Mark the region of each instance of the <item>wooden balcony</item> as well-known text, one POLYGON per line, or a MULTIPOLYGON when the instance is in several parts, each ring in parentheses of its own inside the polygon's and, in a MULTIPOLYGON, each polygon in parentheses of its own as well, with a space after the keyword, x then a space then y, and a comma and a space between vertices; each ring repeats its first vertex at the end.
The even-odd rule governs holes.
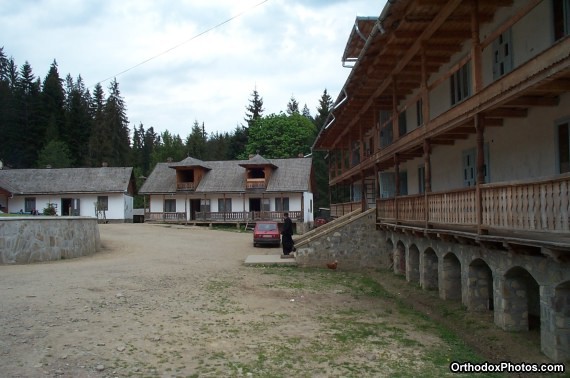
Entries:
POLYGON ((193 182, 177 182, 177 190, 184 191, 191 191, 195 190, 195 183, 193 182))
POLYGON ((145 221, 149 221, 172 222, 183 222, 186 218, 186 214, 183 212, 145 212, 145 221))
POLYGON ((570 173, 539 180, 485 184, 480 187, 481 194, 478 202, 477 189, 473 187, 443 192, 433 192, 424 194, 377 200, 377 217, 379 223, 398 223, 430 228, 450 229, 495 231, 524 232, 528 237, 534 233, 570 236, 570 173))
POLYGON ((265 189, 266 187, 266 180, 263 178, 259 179, 255 179, 249 178, 246 181, 246 188, 247 190, 260 189, 265 189))
POLYGON ((353 211, 362 207, 362 203, 360 201, 356 202, 350 202, 335 204, 331 204, 330 209, 330 216, 333 218, 337 218, 352 212, 353 211))
MULTIPOLYGON (((182 212, 145 212, 145 221, 153 222, 168 222, 179 223, 194 222, 229 223, 237 223, 261 221, 270 221, 283 222, 283 211, 260 211, 248 212, 241 211, 239 212, 196 212, 195 219, 190 219, 187 221, 186 213, 182 212)), ((289 211, 289 216, 293 222, 303 222, 303 215, 301 211, 289 211)))

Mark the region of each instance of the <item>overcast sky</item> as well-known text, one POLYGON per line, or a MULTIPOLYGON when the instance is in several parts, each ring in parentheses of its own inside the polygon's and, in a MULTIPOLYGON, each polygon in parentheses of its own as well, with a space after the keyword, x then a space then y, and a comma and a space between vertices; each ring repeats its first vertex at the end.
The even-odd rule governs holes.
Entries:
POLYGON ((314 116, 320 98, 325 87, 335 101, 349 73, 349 69, 342 67, 341 57, 356 16, 379 16, 386 0, 71 0, 0 0, 0 43, 8 57, 13 57, 19 67, 27 60, 31 65, 35 76, 44 79, 52 62, 56 60, 61 78, 81 76, 90 89, 100 81, 107 95, 110 79, 116 77, 125 102, 131 129, 142 122, 146 130, 152 126, 158 133, 167 130, 186 138, 195 120, 205 124, 206 132, 231 131, 244 122, 245 108, 255 87, 264 100, 265 115, 284 111, 291 96, 295 97, 301 108, 306 104, 314 116))

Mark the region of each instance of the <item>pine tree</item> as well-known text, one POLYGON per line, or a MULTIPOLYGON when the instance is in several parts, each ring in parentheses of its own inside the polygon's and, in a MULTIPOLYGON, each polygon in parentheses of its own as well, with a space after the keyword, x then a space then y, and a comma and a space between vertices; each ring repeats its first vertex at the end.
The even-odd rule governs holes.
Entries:
POLYGON ((313 119, 310 113, 310 111, 307 105, 308 104, 305 104, 302 110, 302 115, 306 117, 307 118, 312 121, 313 119))
POLYGON ((57 67, 57 62, 54 60, 44 80, 42 91, 42 103, 43 107, 41 115, 42 115, 42 121, 46 130, 46 143, 51 140, 55 140, 63 136, 61 134, 64 130, 65 117, 64 108, 65 97, 62 80, 59 75, 57 67))
POLYGON ((249 105, 246 108, 247 111, 245 120, 247 124, 247 127, 249 127, 258 119, 262 117, 264 111, 263 106, 263 99, 259 94, 256 88, 254 88, 249 101, 249 105))
POLYGON ((197 120, 196 120, 193 125, 191 133, 186 140, 186 147, 188 155, 189 156, 199 159, 205 159, 206 149, 206 138, 205 134, 204 125, 200 126, 197 120))
POLYGON ((236 125, 234 132, 230 135, 229 140, 228 155, 228 159, 232 160, 241 159, 247 159, 246 146, 248 142, 248 129, 240 125, 236 125))
POLYGON ((94 167, 98 167, 104 162, 109 162, 112 154, 112 146, 110 136, 111 132, 108 128, 108 124, 105 120, 105 107, 104 92, 100 83, 98 83, 93 90, 90 106, 90 111, 92 122, 91 134, 89 140, 89 157, 90 165, 94 167))
POLYGON ((89 108, 90 100, 89 92, 86 89, 80 75, 75 83, 69 74, 66 79, 65 126, 62 135, 62 141, 66 143, 69 148, 70 155, 76 166, 88 166, 89 162, 88 147, 92 121, 89 108))
POLYGON ((315 117, 314 122, 318 130, 320 131, 326 121, 329 114, 332 110, 334 105, 333 101, 329 94, 328 95, 327 89, 325 89, 319 101, 319 106, 317 109, 317 113, 315 117))
MULTIPOLYGON (((16 83, 15 93, 16 107, 17 137, 14 141, 14 147, 18 150, 13 152, 18 157, 14 163, 17 168, 27 168, 34 167, 36 164, 38 153, 43 147, 45 140, 45 115, 42 110, 42 105, 44 102, 44 97, 41 91, 41 86, 39 80, 35 78, 30 65, 27 61, 22 67, 16 83)), ((49 116, 55 118, 55 114, 49 116)))
POLYGON ((130 131, 124 101, 120 94, 119 85, 115 78, 109 85, 109 95, 105 103, 104 110, 104 121, 107 125, 106 128, 109 132, 108 138, 110 139, 112 148, 110 158, 108 164, 115 166, 123 166, 127 165, 129 156, 130 140, 130 131))
POLYGON ((160 137, 154 131, 153 127, 151 127, 144 132, 143 141, 143 149, 141 159, 141 165, 142 171, 144 176, 148 176, 154 167, 152 163, 152 156, 160 141, 160 137))
POLYGON ((299 114, 299 105, 297 101, 294 97, 293 95, 292 95, 287 105, 287 109, 286 111, 288 115, 299 114))

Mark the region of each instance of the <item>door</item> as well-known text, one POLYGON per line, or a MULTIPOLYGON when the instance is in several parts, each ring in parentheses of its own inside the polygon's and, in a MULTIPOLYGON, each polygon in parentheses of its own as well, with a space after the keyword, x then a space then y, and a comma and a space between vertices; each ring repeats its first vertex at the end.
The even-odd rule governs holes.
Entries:
POLYGON ((463 152, 462 160, 463 162, 463 179, 465 187, 476 186, 476 149, 471 149, 463 152))
POLYGON ((200 211, 200 199, 190 199, 190 220, 196 220, 196 213, 200 211))

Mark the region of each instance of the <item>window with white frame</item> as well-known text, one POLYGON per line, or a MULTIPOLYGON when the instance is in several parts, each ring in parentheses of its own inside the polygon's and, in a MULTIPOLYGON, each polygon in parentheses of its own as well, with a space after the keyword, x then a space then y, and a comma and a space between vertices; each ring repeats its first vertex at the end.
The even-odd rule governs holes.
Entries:
POLYGON ((471 95, 471 86, 470 63, 468 62, 465 64, 451 76, 450 81, 451 103, 453 105, 461 102, 467 98, 471 95))
POLYGON ((512 36, 511 29, 509 29, 501 34, 493 43, 493 77, 495 80, 499 78, 513 69, 512 44, 512 36))
POLYGON ((570 0, 552 0, 553 13, 554 36, 554 40, 556 41, 570 34, 570 0))
POLYGON ((264 198, 263 200, 262 198, 261 210, 264 211, 270 211, 270 199, 266 198, 264 198))
POLYGON ((174 199, 165 199, 164 202, 164 212, 176 212, 176 200, 174 199))
POLYGON ((34 197, 26 197, 25 200, 25 212, 31 212, 35 210, 36 210, 36 198, 34 197))
POLYGON ((232 212, 231 199, 232 198, 221 198, 219 199, 218 200, 218 211, 221 212, 232 212))
POLYGON ((108 196, 98 196, 97 199, 97 206, 99 211, 108 211, 108 196))
POLYGON ((289 199, 288 197, 284 197, 282 198, 275 198, 275 210, 278 211, 289 211, 289 199))
POLYGON ((210 212, 210 199, 201 199, 200 202, 200 212, 210 212))
POLYGON ((416 126, 418 127, 422 126, 424 122, 423 117, 423 101, 421 97, 416 103, 416 126))

